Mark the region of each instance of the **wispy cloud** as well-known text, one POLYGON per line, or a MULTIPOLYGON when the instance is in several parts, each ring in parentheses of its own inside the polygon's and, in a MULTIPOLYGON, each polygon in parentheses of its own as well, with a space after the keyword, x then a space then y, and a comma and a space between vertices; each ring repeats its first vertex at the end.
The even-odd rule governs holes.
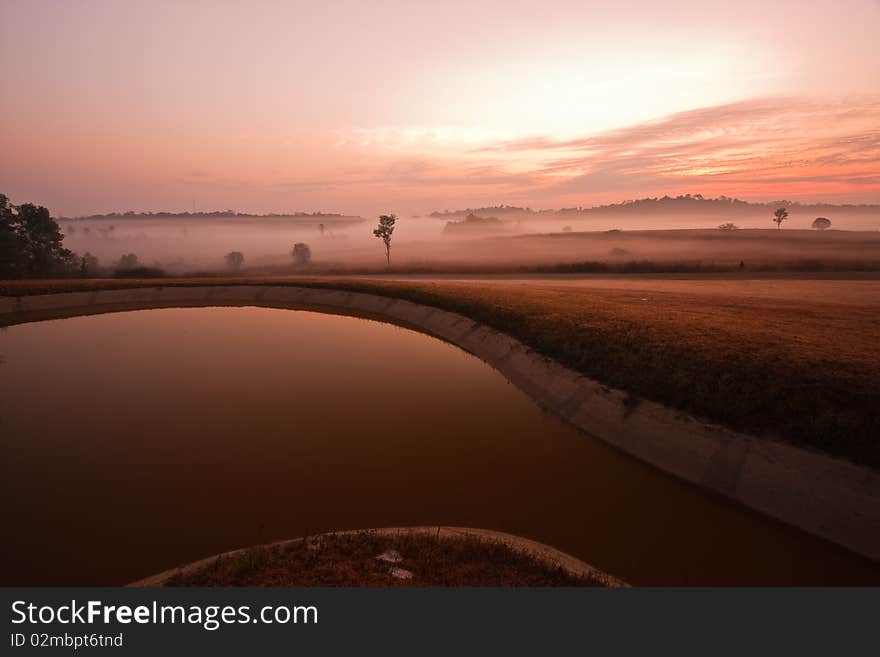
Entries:
POLYGON ((503 160, 528 158, 537 162, 532 174, 545 183, 544 194, 585 194, 624 189, 645 193, 657 188, 685 187, 689 189, 712 188, 735 194, 745 187, 752 191, 758 186, 770 193, 785 192, 803 194, 880 192, 880 98, 832 102, 792 98, 760 99, 678 113, 663 119, 572 140, 556 140, 540 136, 482 146, 474 152, 503 160))
POLYGON ((354 199, 437 200, 452 199, 475 203, 518 201, 548 206, 611 201, 660 193, 695 192, 745 197, 792 198, 880 201, 880 98, 870 97, 831 102, 799 98, 757 99, 678 113, 661 119, 573 139, 557 139, 541 135, 506 141, 486 133, 446 131, 444 139, 436 138, 440 131, 379 129, 354 132, 335 144, 346 163, 310 172, 263 174, 244 181, 231 177, 213 177, 196 170, 183 178, 191 186, 249 187, 267 192, 323 197, 341 195, 354 199))

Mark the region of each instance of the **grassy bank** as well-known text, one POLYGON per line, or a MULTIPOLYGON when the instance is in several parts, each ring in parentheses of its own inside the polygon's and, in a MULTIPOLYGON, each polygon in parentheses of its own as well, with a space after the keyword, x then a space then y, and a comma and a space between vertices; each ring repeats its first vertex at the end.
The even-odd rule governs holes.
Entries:
MULTIPOLYGON (((650 399, 744 431, 821 451, 875 467, 880 466, 880 355, 875 344, 880 312, 875 295, 860 299, 858 291, 842 296, 839 288, 822 288, 826 281, 776 281, 774 295, 749 294, 748 288, 698 287, 686 281, 665 289, 637 280, 579 287, 551 281, 413 281, 292 279, 286 282, 275 279, 267 282, 362 291, 405 299, 461 313, 514 336, 530 346, 607 385, 628 391, 635 399, 650 399)), ((37 293, 89 287, 126 287, 132 285, 157 285, 157 281, 93 281, 50 282, 30 281, 0 286, 2 294, 37 293)), ((256 279, 211 279, 207 281, 167 279, 160 284, 218 284, 260 282, 256 279)))

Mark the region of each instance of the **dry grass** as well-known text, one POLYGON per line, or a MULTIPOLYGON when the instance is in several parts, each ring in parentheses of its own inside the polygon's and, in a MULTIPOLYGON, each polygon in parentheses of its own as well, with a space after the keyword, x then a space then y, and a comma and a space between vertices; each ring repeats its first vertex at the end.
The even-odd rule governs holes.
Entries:
MULTIPOLYGON (((264 281, 363 291, 399 297, 461 313, 513 335, 536 349, 608 385, 749 432, 811 448, 875 467, 880 466, 880 352, 877 348, 877 328, 880 324, 880 281, 802 280, 743 281, 620 279, 496 281, 333 279, 314 278, 264 281)), ((3 284, 0 293, 24 294, 82 288, 156 285, 156 281, 107 281, 28 281, 3 284)), ((165 280, 161 284, 200 284, 257 283, 259 279, 165 280)))
POLYGON ((560 568, 538 560, 498 542, 470 537, 452 539, 423 534, 382 535, 370 532, 325 535, 280 546, 256 547, 234 556, 219 557, 209 565, 194 572, 174 575, 165 586, 295 586, 299 587, 376 586, 388 587, 417 586, 459 587, 464 586, 601 586, 600 582, 575 576, 560 568), (377 558, 392 551, 397 552, 401 560, 395 564, 377 558), (403 577, 394 575, 395 568, 404 571, 403 577))

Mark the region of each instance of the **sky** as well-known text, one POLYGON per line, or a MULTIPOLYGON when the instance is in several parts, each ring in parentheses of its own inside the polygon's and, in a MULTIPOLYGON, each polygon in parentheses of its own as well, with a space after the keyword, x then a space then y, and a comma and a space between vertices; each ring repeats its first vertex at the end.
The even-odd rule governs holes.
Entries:
POLYGON ((697 193, 753 199, 878 203, 880 193, 880 0, 612 1, 325 2, 107 2, 0 0, 0 191, 16 202, 32 201, 62 215, 131 210, 333 211, 367 215, 391 211, 406 214, 503 203, 543 208, 585 206, 668 193, 697 193))

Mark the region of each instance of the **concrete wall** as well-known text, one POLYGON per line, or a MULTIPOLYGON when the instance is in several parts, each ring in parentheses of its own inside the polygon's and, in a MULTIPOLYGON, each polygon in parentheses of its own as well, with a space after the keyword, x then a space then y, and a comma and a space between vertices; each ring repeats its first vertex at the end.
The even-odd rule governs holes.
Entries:
POLYGON ((0 297, 0 325, 86 314, 161 307, 248 305, 315 310, 364 316, 396 323, 446 340, 484 360, 544 407, 591 435, 669 473, 876 560, 880 560, 880 474, 830 457, 738 433, 648 401, 627 405, 625 392, 608 388, 532 350, 515 339, 461 315, 405 301, 363 293, 271 285, 162 287, 66 293, 15 298, 0 297))

